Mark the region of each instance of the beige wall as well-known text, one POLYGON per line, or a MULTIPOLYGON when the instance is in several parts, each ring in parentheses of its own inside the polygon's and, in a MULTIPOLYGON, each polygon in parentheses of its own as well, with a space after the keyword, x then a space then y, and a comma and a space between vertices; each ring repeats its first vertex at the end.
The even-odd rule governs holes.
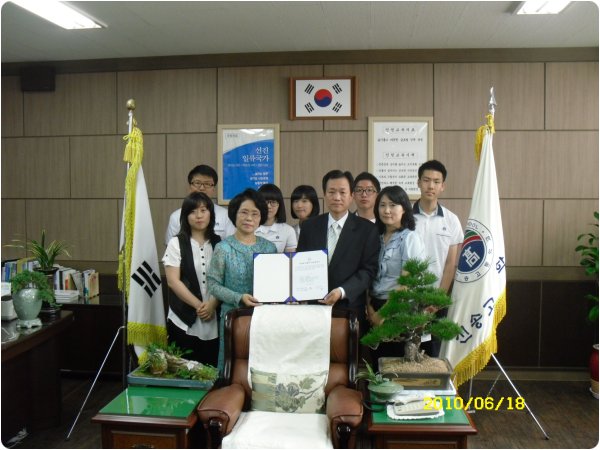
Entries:
MULTIPOLYGON (((144 134, 145 151, 144 170, 150 196, 154 228, 160 255, 164 247, 163 237, 169 213, 178 207, 187 190, 185 179, 190 168, 202 162, 216 167, 217 123, 280 123, 281 136, 281 186, 286 198, 297 184, 307 183, 319 188, 322 175, 333 167, 351 170, 354 174, 367 169, 368 116, 434 116, 434 157, 446 163, 449 173, 443 202, 458 214, 464 226, 468 213, 477 167, 473 157, 474 130, 481 125, 487 109, 489 86, 495 86, 497 99, 495 153, 510 278, 560 279, 583 279, 575 249, 577 235, 588 230, 598 206, 598 62, 536 62, 408 63, 226 67, 57 74, 55 92, 20 92, 18 76, 2 76, 2 245, 17 235, 36 238, 44 227, 50 238, 65 239, 73 244, 73 266, 90 266, 109 273, 116 268, 119 227, 125 171, 122 155, 127 116, 126 99, 136 98, 136 118, 144 134), (288 77, 293 76, 324 76, 355 75, 358 83, 357 120, 290 121, 288 117, 288 77)), ((2 259, 21 256, 18 251, 2 247, 2 259)))

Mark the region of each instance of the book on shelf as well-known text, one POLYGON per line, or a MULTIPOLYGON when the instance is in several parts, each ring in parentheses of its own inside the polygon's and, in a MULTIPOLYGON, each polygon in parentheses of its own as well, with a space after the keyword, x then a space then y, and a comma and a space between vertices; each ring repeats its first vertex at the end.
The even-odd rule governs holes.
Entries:
POLYGON ((328 292, 327 253, 322 250, 315 251, 267 254, 254 254, 253 296, 261 303, 281 303, 322 299, 328 292))

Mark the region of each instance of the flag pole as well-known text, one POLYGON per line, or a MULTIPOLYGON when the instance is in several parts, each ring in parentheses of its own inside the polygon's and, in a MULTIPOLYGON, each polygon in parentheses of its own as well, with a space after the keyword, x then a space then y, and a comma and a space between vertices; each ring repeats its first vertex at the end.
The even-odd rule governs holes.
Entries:
MULTIPOLYGON (((509 376, 493 352, 491 356, 501 373, 497 375, 496 379, 492 385, 486 397, 489 397, 497 382, 500 376, 503 375, 519 398, 519 397, 523 399, 524 405, 527 410, 543 434, 546 440, 549 440, 550 438, 527 403, 525 399, 520 392, 519 392, 509 376)), ((490 89, 489 112, 493 119, 495 115, 495 110, 497 105, 493 85, 490 89)), ((472 377, 471 380, 469 396, 471 398, 472 377)))
MULTIPOLYGON (((72 433, 86 405, 106 362, 116 342, 120 332, 123 331, 122 352, 122 386, 125 390, 127 386, 127 367, 128 357, 127 334, 127 303, 126 290, 123 286, 122 295, 122 324, 118 329, 94 379, 90 388, 69 430, 65 440, 69 441, 72 433)), ((128 111, 128 135, 131 135, 134 123, 133 112, 135 109, 135 99, 129 99, 126 104, 128 111)), ((121 273, 125 274, 125 258, 121 258, 120 269, 121 273)), ((121 230, 123 237, 123 246, 125 246, 126 235, 125 230, 121 230)), ((128 160, 126 175, 130 167, 130 163, 128 160)), ((125 209, 125 201, 122 208, 125 209)), ((125 221, 123 221, 123 228, 125 225, 125 221)))

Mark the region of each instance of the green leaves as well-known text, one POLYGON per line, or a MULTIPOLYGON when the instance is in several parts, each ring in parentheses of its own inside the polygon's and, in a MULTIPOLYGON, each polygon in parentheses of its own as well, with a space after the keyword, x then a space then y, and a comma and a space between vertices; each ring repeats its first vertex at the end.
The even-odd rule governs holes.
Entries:
POLYGON ((31 287, 38 289, 40 292, 40 297, 45 301, 51 304, 54 304, 54 298, 47 279, 46 275, 40 272, 25 270, 16 274, 11 280, 12 291, 15 292, 31 287))
MULTIPOLYGON (((584 240, 584 244, 578 245, 575 249, 575 251, 580 253, 582 258, 579 263, 584 269, 587 275, 598 279, 599 269, 599 259, 598 238, 598 234, 590 233, 579 234, 577 238, 578 242, 584 240)), ((599 314, 598 299, 597 295, 589 294, 584 297, 586 298, 594 303, 588 313, 588 319, 593 322, 598 321, 599 314)), ((597 222, 592 225, 598 228, 599 213, 596 210, 593 215, 597 222)))
POLYGON ((34 239, 27 241, 16 239, 11 240, 16 244, 8 244, 7 247, 18 248, 24 249, 32 256, 37 259, 42 269, 49 269, 53 267, 55 260, 55 258, 64 254, 69 257, 71 256, 68 250, 68 244, 62 241, 53 240, 47 247, 45 246, 46 236, 46 232, 43 228, 40 242, 34 239))

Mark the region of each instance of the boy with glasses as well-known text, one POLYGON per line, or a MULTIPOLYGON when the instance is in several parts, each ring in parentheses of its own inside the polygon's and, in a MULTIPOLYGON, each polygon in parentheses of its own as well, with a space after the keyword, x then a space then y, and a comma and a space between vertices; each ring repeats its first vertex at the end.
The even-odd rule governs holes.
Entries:
MULTIPOLYGON (((212 199, 216 198, 216 187, 218 180, 218 176, 216 172, 212 167, 205 165, 198 165, 191 170, 188 175, 189 193, 196 192, 202 192, 212 199)), ((235 228, 228 217, 227 209, 215 203, 214 205, 215 219, 214 232, 223 239, 231 235, 235 232, 235 228)), ((180 227, 179 221, 181 209, 178 209, 171 214, 165 235, 165 245, 167 245, 170 239, 179 233, 180 227)))
POLYGON ((380 190, 380 184, 377 178, 369 172, 361 172, 355 179, 353 189, 353 198, 358 210, 354 211, 357 216, 362 217, 375 223, 375 219, 374 206, 377 195, 380 190))

